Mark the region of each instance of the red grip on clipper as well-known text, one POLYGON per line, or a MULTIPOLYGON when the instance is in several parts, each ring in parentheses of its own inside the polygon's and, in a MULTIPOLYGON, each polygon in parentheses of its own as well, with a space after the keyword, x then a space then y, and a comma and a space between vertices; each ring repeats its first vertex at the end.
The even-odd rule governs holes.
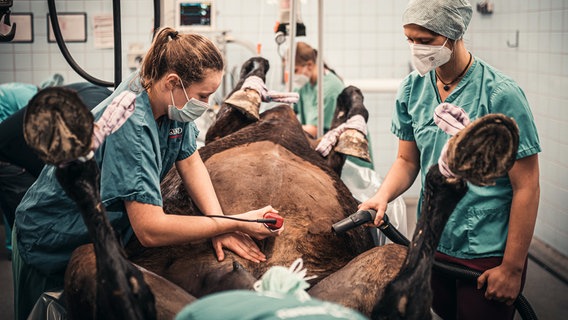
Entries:
POLYGON ((263 218, 268 219, 275 219, 276 221, 277 222, 273 224, 271 223, 265 223, 265 224, 269 229, 273 230, 277 230, 281 228, 283 224, 284 220, 281 216, 275 213, 268 212, 263 215, 263 218))

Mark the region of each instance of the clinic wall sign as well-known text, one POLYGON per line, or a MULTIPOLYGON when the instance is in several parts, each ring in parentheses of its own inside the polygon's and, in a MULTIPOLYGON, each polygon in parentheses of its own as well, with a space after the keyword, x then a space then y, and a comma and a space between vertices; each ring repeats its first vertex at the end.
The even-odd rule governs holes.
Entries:
MULTIPOLYGON (((87 14, 84 12, 69 12, 67 13, 57 13, 59 26, 61 31, 61 33, 65 42, 87 42, 87 14)), ((51 15, 47 14, 48 42, 53 44, 56 40, 53 30, 51 22, 50 16, 51 15)))

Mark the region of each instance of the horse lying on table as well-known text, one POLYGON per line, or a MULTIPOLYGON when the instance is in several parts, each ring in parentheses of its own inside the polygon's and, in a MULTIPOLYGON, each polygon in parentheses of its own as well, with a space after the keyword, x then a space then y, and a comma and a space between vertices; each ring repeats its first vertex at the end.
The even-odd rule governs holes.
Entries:
MULTIPOLYGON (((114 245, 113 254, 103 253, 102 256, 119 259, 127 274, 138 273, 131 268, 131 262, 142 272, 143 280, 137 274, 135 283, 130 282, 130 289, 121 289, 124 295, 147 282, 155 298, 157 317, 167 319, 177 312, 182 304, 212 292, 231 289, 251 288, 255 280, 273 265, 289 265, 298 257, 303 257, 307 268, 319 277, 314 283, 343 266, 351 259, 372 246, 372 239, 366 231, 354 231, 343 237, 337 237, 330 233, 331 222, 341 219, 356 209, 357 203, 324 158, 314 151, 289 105, 279 106, 260 115, 258 121, 252 121, 230 105, 224 104, 227 113, 220 112, 216 123, 218 127, 224 120, 237 127, 199 150, 209 170, 224 211, 229 214, 262 203, 272 203, 286 218, 286 237, 258 242, 268 259, 267 263, 253 264, 227 252, 224 262, 217 262, 210 243, 206 242, 161 248, 142 248, 135 239, 127 246, 128 263, 122 260, 114 245), (234 181, 236 171, 249 177, 234 181), (170 283, 166 278, 183 289, 183 293, 170 283)), ((115 309, 99 302, 102 296, 98 283, 101 278, 99 274, 110 263, 106 258, 95 260, 95 252, 105 252, 101 239, 92 238, 96 246, 86 245, 76 250, 67 268, 65 291, 71 317, 80 318, 103 314, 115 309)), ((171 171, 162 185, 165 211, 177 214, 200 214, 187 195, 175 171, 171 171)), ((340 123, 348 118, 348 112, 367 115, 363 105, 350 103, 351 96, 362 102, 361 91, 351 88, 344 93, 344 100, 339 107, 336 122, 340 123)), ((267 60, 254 57, 245 66, 241 87, 248 76, 257 75, 264 79, 268 66, 267 60)), ((90 204, 96 207, 97 175, 90 180, 94 184, 83 196, 90 199, 90 204)), ((84 217, 87 224, 93 216, 99 217, 102 213, 85 204, 86 210, 84 217)), ((332 153, 328 158, 340 163, 346 156, 332 153)), ((125 309, 134 308, 129 303, 119 302, 125 309)), ((104 223, 95 228, 107 229, 104 223)), ((234 92, 245 90, 237 86, 234 92)))
MULTIPOLYGON (((259 242, 259 246, 267 256, 267 263, 255 264, 228 253, 226 261, 217 262, 208 243, 176 248, 180 252, 174 257, 171 251, 143 249, 129 256, 133 261, 169 279, 197 297, 223 289, 250 289, 253 283, 270 267, 291 265, 296 258, 302 258, 308 274, 317 276, 309 282, 313 286, 308 291, 312 296, 356 309, 365 315, 377 317, 381 314, 410 319, 421 319, 428 316, 430 308, 429 277, 434 252, 448 217, 467 190, 466 181, 477 184, 490 183, 492 179, 507 172, 513 163, 518 141, 518 134, 514 121, 501 115, 489 115, 473 123, 453 140, 450 159, 456 168, 466 167, 459 178, 447 179, 436 167, 428 174, 424 210, 410 250, 402 246, 394 245, 373 248, 369 234, 362 228, 352 230, 339 236, 331 233, 331 225, 357 210, 357 203, 339 177, 346 154, 337 152, 338 146, 325 158, 313 150, 316 145, 303 131, 296 117, 288 106, 277 106, 257 116, 254 103, 249 101, 241 102, 229 98, 221 109, 215 122, 207 134, 207 144, 199 151, 209 171, 224 212, 241 212, 270 203, 285 219, 285 233, 279 237, 259 242), (480 136, 497 137, 491 147, 478 144, 480 136), (414 286, 425 289, 413 295, 403 295, 414 286), (235 271, 233 265, 235 261, 242 267, 235 271), (210 279, 222 279, 211 286, 210 279), (189 280, 187 274, 200 274, 189 280), (163 255, 167 252, 169 260, 163 255), (398 286, 398 291, 391 288, 398 286)), ((360 90, 349 86, 339 96, 332 126, 332 131, 361 115, 366 122, 368 116, 360 90)), ((170 212, 185 214, 198 212, 186 195, 180 179, 175 172, 170 172, 162 186, 165 208, 170 212)), ((238 86, 229 96, 249 97, 255 93, 242 89, 244 80, 253 75, 262 78, 269 66, 257 57, 246 64, 238 86)), ((349 129, 339 137, 338 145, 349 154, 365 158, 365 153, 349 142, 357 141, 366 150, 366 141, 357 138, 362 134, 349 129)))
MULTIPOLYGON (((167 278, 197 297, 216 291, 221 287, 225 289, 252 288, 252 283, 274 265, 289 265, 299 257, 303 258, 304 265, 311 274, 317 276, 313 284, 342 267, 357 255, 373 246, 372 238, 366 230, 357 230, 340 237, 331 234, 331 224, 357 210, 357 202, 338 176, 346 156, 333 151, 326 159, 314 150, 291 108, 287 105, 277 106, 260 114, 256 120, 259 105, 253 102, 260 100, 258 92, 257 100, 242 102, 248 109, 228 103, 223 104, 214 123, 207 133, 207 143, 199 151, 210 175, 225 215, 268 204, 272 205, 285 218, 285 230, 283 236, 258 241, 259 248, 267 255, 267 261, 258 265, 228 252, 224 261, 218 263, 210 243, 206 242, 166 248, 144 248, 133 242, 126 247, 133 262, 167 278), (247 282, 230 283, 225 277, 234 275, 234 261, 243 267, 238 278, 247 282), (211 283, 212 279, 223 279, 216 284, 211 283), (250 277, 241 276, 245 269, 250 277)), ((200 214, 188 196, 176 171, 172 169, 161 184, 165 212, 177 214, 200 214)), ((362 94, 357 88, 349 87, 341 94, 337 108, 334 124, 338 126, 357 114, 368 119, 368 114, 362 103, 362 94)), ((264 81, 269 62, 261 58, 251 58, 243 67, 242 77, 227 101, 238 104, 233 95, 253 97, 255 93, 247 92, 245 80, 256 76, 264 81)), ((361 147, 367 149, 365 140, 361 147)))

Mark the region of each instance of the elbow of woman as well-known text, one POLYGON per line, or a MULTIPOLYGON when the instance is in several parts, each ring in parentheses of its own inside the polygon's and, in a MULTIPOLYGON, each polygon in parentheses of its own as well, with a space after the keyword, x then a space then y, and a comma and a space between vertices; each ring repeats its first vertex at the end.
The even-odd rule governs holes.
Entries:
POLYGON ((157 242, 151 237, 139 237, 138 239, 142 246, 147 247, 145 248, 158 247, 157 242))
POLYGON ((167 230, 168 221, 161 207, 147 204, 140 203, 135 201, 125 201, 126 208, 132 229, 136 237, 142 246, 147 247, 156 247, 164 245, 164 231, 167 230))
POLYGON ((149 248, 153 247, 157 247, 163 245, 159 238, 159 236, 149 231, 139 230, 135 230, 135 234, 138 240, 142 246, 149 248))

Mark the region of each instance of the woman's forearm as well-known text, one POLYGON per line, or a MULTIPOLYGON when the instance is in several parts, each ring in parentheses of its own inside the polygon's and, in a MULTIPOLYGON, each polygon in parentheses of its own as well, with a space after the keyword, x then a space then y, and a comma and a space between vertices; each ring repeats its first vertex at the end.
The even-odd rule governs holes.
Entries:
POLYGON ((540 193, 538 162, 538 157, 535 155, 517 161, 509 174, 513 189, 513 196, 510 213, 507 242, 503 259, 503 265, 516 270, 522 270, 524 266, 530 244, 534 231, 538 209, 540 193))
POLYGON ((419 154, 415 141, 408 141, 400 140, 397 157, 391 168, 387 174, 378 191, 374 198, 380 199, 387 202, 391 202, 411 187, 415 180, 420 170, 419 163, 419 154))
POLYGON ((213 214, 218 215, 224 214, 220 205, 210 177, 206 167, 203 162, 197 150, 193 155, 175 164, 182 179, 185 188, 191 198, 202 212, 207 215, 213 214))
POLYGON ((131 201, 126 201, 125 204, 133 230, 142 245, 148 247, 152 247, 181 244, 198 241, 216 236, 225 233, 240 230, 241 228, 239 221, 224 219, 207 218, 200 216, 196 216, 165 214, 162 208, 158 206, 131 201))

